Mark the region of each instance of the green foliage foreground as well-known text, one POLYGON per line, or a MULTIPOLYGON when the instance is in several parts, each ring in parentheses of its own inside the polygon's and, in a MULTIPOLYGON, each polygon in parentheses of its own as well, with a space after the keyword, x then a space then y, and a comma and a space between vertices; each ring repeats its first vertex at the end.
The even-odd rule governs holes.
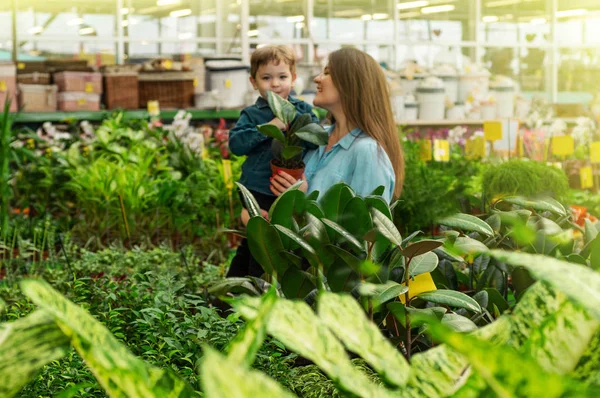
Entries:
MULTIPOLYGON (((412 323, 421 323, 426 331, 441 345, 426 352, 414 355, 410 364, 404 358, 367 318, 357 301, 348 295, 325 292, 318 294, 316 312, 303 302, 279 298, 274 288, 261 298, 243 296, 233 301, 233 305, 248 322, 244 330, 230 343, 225 356, 206 346, 200 372, 204 393, 208 397, 294 396, 263 373, 250 369, 267 334, 271 335, 287 347, 313 362, 343 393, 363 397, 516 396, 528 397, 595 396, 600 392, 598 383, 599 347, 597 343, 600 321, 600 274, 590 268, 539 255, 495 250, 490 252, 491 257, 528 269, 539 281, 526 292, 511 314, 505 314, 495 322, 471 334, 456 333, 434 319, 421 315, 412 316, 412 323), (380 377, 375 383, 356 367, 345 350, 359 354, 380 377)), ((188 397, 196 394, 189 384, 169 370, 154 367, 137 358, 102 325, 85 311, 64 297, 43 280, 21 281, 21 290, 39 308, 28 316, 0 326, 0 396, 15 396, 43 365, 64 356, 70 345, 75 348, 110 397, 188 397)))

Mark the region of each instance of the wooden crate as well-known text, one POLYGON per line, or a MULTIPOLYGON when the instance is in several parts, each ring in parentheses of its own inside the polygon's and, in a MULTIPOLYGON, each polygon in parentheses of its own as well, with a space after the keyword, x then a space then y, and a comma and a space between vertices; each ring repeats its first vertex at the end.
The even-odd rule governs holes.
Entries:
POLYGON ((139 89, 138 74, 134 72, 120 72, 116 73, 108 73, 104 75, 104 102, 107 109, 138 109, 139 105, 139 89))
POLYGON ((156 73, 141 73, 139 76, 139 104, 140 108, 146 108, 148 101, 159 101, 159 104, 162 109, 173 108, 189 108, 193 107, 194 101, 194 72, 158 72, 156 73))

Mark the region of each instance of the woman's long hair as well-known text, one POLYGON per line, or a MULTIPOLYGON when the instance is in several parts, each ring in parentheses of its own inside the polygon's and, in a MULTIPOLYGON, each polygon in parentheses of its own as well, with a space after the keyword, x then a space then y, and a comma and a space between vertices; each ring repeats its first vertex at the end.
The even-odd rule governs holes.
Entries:
POLYGON ((395 187, 393 196, 397 198, 401 194, 404 178, 404 156, 396 124, 392 113, 389 86, 383 71, 377 62, 369 55, 364 52, 354 48, 342 48, 331 53, 328 58, 328 68, 333 82, 339 93, 343 110, 349 125, 358 127, 368 135, 377 141, 389 157, 395 173, 395 187))

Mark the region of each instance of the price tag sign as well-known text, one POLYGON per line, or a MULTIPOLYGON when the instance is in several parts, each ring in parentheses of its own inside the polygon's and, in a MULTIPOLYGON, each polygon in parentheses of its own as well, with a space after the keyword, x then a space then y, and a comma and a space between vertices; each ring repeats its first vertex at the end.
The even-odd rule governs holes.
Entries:
POLYGON ((600 163, 600 142, 594 142, 590 144, 590 159, 592 163, 600 163))
POLYGON ((85 92, 88 93, 92 93, 94 92, 94 88, 92 83, 88 82, 86 83, 85 84, 85 92))
POLYGON ((419 140, 419 159, 422 161, 431 161, 432 159, 432 152, 431 141, 429 140, 419 140))
POLYGON ((0 92, 6 92, 7 90, 7 85, 6 81, 2 80, 0 80, 0 92))
POLYGON ((484 124, 484 136, 486 141, 496 141, 501 140, 503 136, 502 131, 503 133, 503 127, 501 121, 485 121, 484 124))
POLYGON ((485 141, 484 137, 477 136, 479 137, 473 137, 466 141, 466 155, 468 159, 478 159, 485 157, 486 150, 485 147, 485 141))
POLYGON ((21 62, 20 61, 17 65, 18 70, 22 70, 25 69, 25 63, 21 62))
POLYGON ((154 116, 153 117, 161 115, 160 114, 160 112, 159 101, 148 101, 147 104, 147 110, 150 116, 154 116))
POLYGON ((165 59, 163 66, 168 70, 172 69, 173 63, 172 61, 167 59, 166 61, 165 59))
POLYGON ((224 86, 226 89, 230 89, 232 85, 231 79, 226 79, 224 83, 224 86))
POLYGON ((449 142, 446 140, 434 140, 434 158, 436 161, 447 162, 450 160, 450 151, 449 142))
POLYGON ((77 102, 78 105, 81 106, 86 104, 86 100, 84 99, 79 99, 77 102))
POLYGON ((519 135, 517 138, 516 142, 517 154, 518 157, 524 157, 524 143, 523 138, 519 135))
MULTIPOLYGON (((414 279, 410 281, 409 298, 410 299, 422 293, 432 291, 437 289, 433 280, 430 273, 428 272, 415 276, 414 279)), ((402 303, 406 302, 405 301, 405 294, 401 294, 399 297, 402 303)))
POLYGON ((553 155, 562 156, 566 156, 574 154, 574 140, 572 136, 554 136, 551 143, 552 153, 553 155))
POLYGON ((580 170, 580 176, 581 188, 584 189, 591 188, 594 186, 593 179, 593 173, 591 165, 586 167, 582 167, 580 170))
POLYGON ((228 159, 222 159, 223 169, 223 179, 226 185, 226 188, 231 191, 232 190, 234 185, 232 175, 231 161, 228 159))
POLYGON ((198 86, 198 79, 196 76, 193 81, 193 86, 196 87, 198 86))

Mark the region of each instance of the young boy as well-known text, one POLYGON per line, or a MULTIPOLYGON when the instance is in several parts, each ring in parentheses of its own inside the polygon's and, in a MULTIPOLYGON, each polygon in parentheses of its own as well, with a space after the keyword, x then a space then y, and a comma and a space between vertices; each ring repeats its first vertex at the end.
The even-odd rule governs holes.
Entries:
MULTIPOLYGON (((296 79, 295 59, 291 50, 284 46, 268 46, 257 49, 252 55, 251 60, 250 81, 255 90, 259 90, 260 96, 254 105, 248 107, 243 110, 238 121, 229 134, 229 147, 231 152, 238 156, 247 156, 242 168, 242 174, 239 182, 243 185, 253 194, 262 210, 268 211, 276 198, 269 188, 271 173, 270 162, 273 158, 272 153, 272 138, 265 136, 257 130, 256 125, 271 124, 277 126, 283 131, 286 127, 281 120, 277 119, 269 107, 267 100, 267 91, 272 91, 293 104, 297 111, 297 117, 302 114, 311 113, 314 122, 319 122, 310 105, 295 98, 289 96, 296 79)), ((247 240, 243 239, 238 248, 227 275, 228 277, 247 276, 260 276, 263 272, 262 268, 251 256, 247 240)))

